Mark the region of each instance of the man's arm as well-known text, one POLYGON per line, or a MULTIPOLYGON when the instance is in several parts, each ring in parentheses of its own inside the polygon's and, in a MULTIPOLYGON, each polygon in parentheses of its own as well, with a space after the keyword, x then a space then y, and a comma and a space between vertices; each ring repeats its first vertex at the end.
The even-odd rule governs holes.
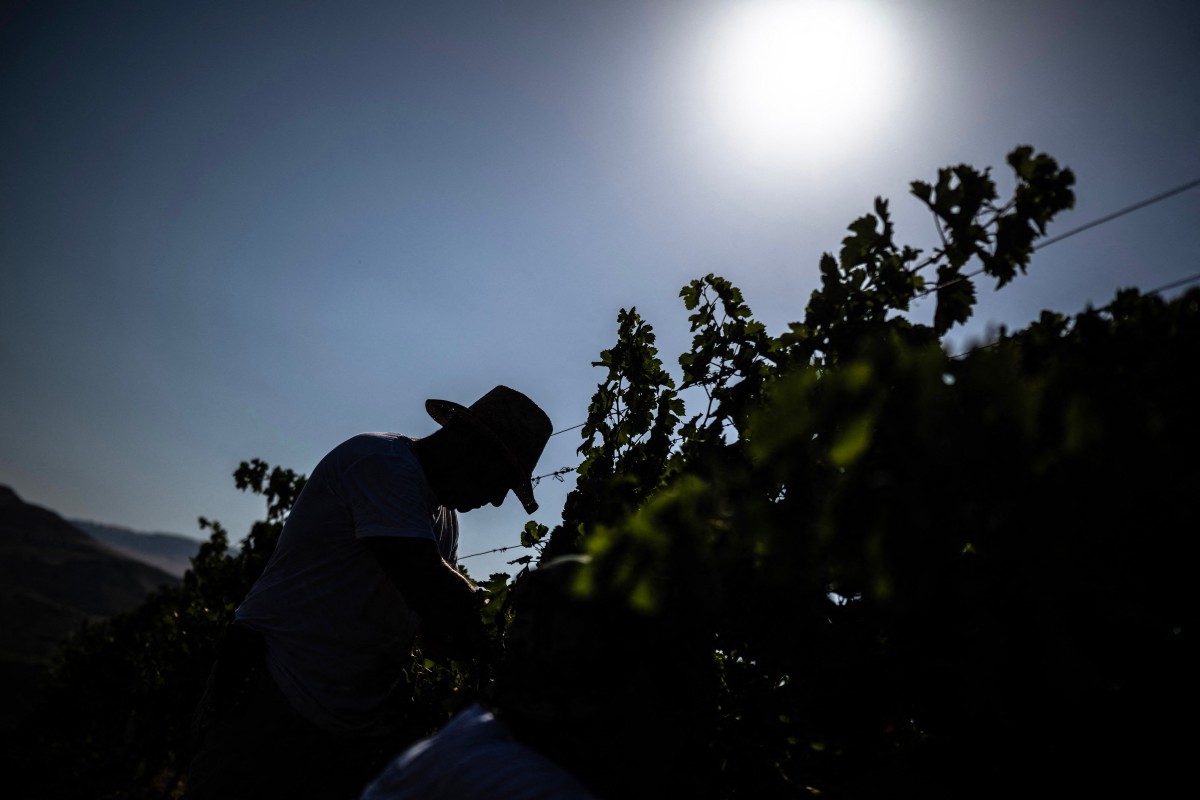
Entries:
POLYGON ((477 587, 443 559, 432 540, 420 538, 369 536, 361 539, 374 555, 409 607, 422 617, 422 627, 452 649, 463 655, 476 654, 487 639, 479 612, 480 602, 477 587))

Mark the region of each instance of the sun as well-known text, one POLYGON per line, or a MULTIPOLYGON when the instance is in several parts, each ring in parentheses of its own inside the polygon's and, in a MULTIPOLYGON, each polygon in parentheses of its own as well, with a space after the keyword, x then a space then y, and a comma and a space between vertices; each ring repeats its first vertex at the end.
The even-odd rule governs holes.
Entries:
POLYGON ((750 0, 734 4, 716 22, 706 58, 708 79, 706 89, 709 120, 723 133, 729 145, 749 156, 768 161, 819 159, 844 154, 867 137, 897 102, 899 72, 892 35, 879 4, 856 0, 750 0))

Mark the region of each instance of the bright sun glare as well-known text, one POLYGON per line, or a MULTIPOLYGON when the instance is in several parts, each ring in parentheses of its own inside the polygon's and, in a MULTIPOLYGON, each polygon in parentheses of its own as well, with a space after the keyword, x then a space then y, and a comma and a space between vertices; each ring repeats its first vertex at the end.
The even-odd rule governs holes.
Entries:
POLYGON ((891 36, 877 4, 858 0, 754 0, 735 4, 717 23, 710 59, 710 113, 733 145, 755 160, 776 164, 785 161, 820 161, 848 153, 880 124, 895 101, 898 73, 891 36))

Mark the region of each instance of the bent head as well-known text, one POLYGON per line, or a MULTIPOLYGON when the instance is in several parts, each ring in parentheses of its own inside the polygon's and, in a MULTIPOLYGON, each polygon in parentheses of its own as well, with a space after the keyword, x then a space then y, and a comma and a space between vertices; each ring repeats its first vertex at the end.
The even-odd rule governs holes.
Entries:
POLYGON ((490 504, 499 507, 514 484, 512 471, 502 453, 485 437, 465 425, 452 422, 423 441, 427 449, 433 452, 441 468, 429 476, 432 488, 442 504, 462 513, 490 504))
POLYGON ((489 503, 499 507, 510 489, 517 495, 528 514, 538 509, 532 490, 532 473, 552 431, 552 424, 545 412, 526 396, 507 387, 497 386, 469 407, 442 400, 427 400, 427 412, 444 427, 420 442, 419 451, 429 480, 440 502, 459 511, 468 511, 489 503))

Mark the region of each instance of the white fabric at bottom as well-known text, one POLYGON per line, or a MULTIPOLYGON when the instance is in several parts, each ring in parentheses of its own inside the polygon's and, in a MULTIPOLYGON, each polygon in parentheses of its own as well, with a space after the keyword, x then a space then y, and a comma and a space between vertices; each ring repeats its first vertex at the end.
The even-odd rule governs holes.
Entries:
POLYGON ((457 715, 437 734, 414 744, 394 760, 366 790, 362 800, 554 800, 596 800, 569 772, 549 759, 514 739, 507 727, 494 714, 474 704, 457 715))

